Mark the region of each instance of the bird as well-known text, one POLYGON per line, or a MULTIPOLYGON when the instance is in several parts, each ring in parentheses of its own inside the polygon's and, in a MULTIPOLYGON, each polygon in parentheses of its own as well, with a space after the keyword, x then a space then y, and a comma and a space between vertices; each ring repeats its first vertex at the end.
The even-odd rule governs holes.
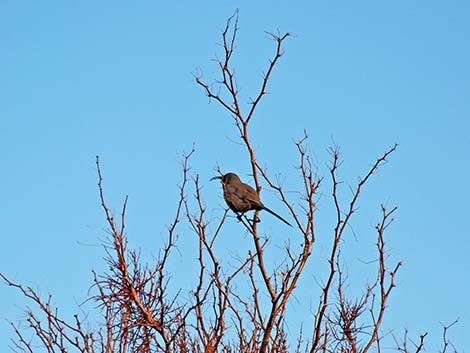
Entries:
POLYGON ((237 174, 231 172, 220 176, 215 176, 210 180, 220 179, 223 188, 224 198, 229 208, 233 211, 240 217, 246 212, 252 210, 265 210, 273 215, 288 225, 292 227, 290 223, 273 211, 265 206, 261 201, 257 192, 249 185, 242 182, 237 174))

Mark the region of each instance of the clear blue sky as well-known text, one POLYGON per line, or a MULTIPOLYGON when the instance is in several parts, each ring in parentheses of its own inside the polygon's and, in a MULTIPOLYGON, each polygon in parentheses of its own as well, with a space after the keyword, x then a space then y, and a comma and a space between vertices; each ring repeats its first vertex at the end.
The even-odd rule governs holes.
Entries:
MULTIPOLYGON (((460 316, 461 322, 449 333, 457 347, 469 350, 470 306, 468 302, 470 262, 469 221, 470 83, 470 4, 466 1, 357 1, 341 2, 321 1, 275 2, 231 1, 126 2, 106 1, 3 1, 0 5, 0 128, 2 211, 0 217, 3 235, 0 250, 0 270, 17 281, 39 288, 42 294, 52 293, 58 306, 69 316, 75 312, 74 305, 83 301, 91 281, 91 269, 103 269, 102 250, 98 245, 105 235, 105 219, 99 205, 95 157, 100 154, 108 203, 118 213, 125 194, 129 194, 128 227, 131 246, 143 247, 145 256, 157 255, 158 243, 173 213, 180 176, 180 154, 196 143, 193 171, 200 173, 208 214, 219 215, 224 206, 218 183, 208 183, 217 164, 227 171, 236 171, 248 180, 249 166, 244 150, 233 142, 238 137, 228 114, 213 102, 209 104, 190 74, 200 69, 209 82, 215 75, 214 58, 226 18, 240 8, 240 30, 235 63, 245 101, 257 90, 262 72, 275 46, 263 31, 289 31, 296 35, 286 42, 285 53, 269 84, 269 92, 254 120, 252 135, 261 163, 273 174, 281 171, 289 181, 296 177, 293 138, 300 137, 304 128, 311 133, 311 149, 321 174, 326 174, 327 148, 333 140, 342 147, 345 162, 341 171, 346 196, 348 184, 353 184, 381 152, 397 142, 400 148, 365 190, 363 205, 353 223, 357 238, 348 240, 351 257, 350 272, 360 271, 364 261, 374 257, 360 249, 364 237, 371 237, 381 201, 400 207, 387 238, 393 261, 404 260, 386 320, 386 328, 393 328, 398 335, 405 326, 415 335, 429 330, 428 348, 435 349, 440 342, 440 322, 448 323, 460 316)), ((0 351, 5 351, 12 332, 3 318, 18 320, 25 303, 16 292, 0 283, 0 351)), ((325 239, 331 234, 329 189, 326 183, 317 221, 325 239)), ((218 246, 234 254, 240 239, 227 238, 218 246)), ((286 233, 276 234, 279 225, 267 215, 262 220, 272 226, 275 242, 286 233)), ((184 269, 186 259, 175 256, 175 276, 184 269)), ((190 255, 194 249, 185 245, 184 236, 180 243, 181 252, 190 255)), ((276 199, 265 193, 270 204, 284 214, 276 199)), ((291 308, 302 320, 305 313, 299 304, 291 308)), ((326 256, 327 248, 318 247, 316 256, 326 256)), ((313 270, 304 279, 313 281, 313 276, 322 277, 313 270)), ((239 226, 232 220, 234 232, 226 232, 234 238, 239 226)), ((300 288, 297 298, 309 292, 300 288)), ((186 226, 180 232, 190 234, 186 226)))

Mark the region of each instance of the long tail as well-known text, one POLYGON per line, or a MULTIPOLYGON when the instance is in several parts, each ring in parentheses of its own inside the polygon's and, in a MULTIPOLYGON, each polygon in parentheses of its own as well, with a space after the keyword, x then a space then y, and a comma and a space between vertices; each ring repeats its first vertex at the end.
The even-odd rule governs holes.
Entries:
POLYGON ((273 215, 282 221, 286 224, 292 227, 292 226, 289 222, 273 211, 266 207, 264 207, 264 211, 265 210, 273 215))

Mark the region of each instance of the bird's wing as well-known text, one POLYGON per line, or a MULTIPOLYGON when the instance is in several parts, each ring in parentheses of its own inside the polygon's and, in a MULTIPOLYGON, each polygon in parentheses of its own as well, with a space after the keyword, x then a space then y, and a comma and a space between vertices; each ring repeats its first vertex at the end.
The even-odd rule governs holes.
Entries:
POLYGON ((248 201, 253 209, 262 209, 266 207, 263 204, 260 200, 258 195, 254 189, 250 187, 248 188, 245 187, 243 190, 243 195, 244 199, 248 201))
POLYGON ((230 208, 236 212, 246 212, 249 208, 249 203, 242 191, 238 186, 234 185, 225 185, 225 192, 224 196, 226 201, 230 208))

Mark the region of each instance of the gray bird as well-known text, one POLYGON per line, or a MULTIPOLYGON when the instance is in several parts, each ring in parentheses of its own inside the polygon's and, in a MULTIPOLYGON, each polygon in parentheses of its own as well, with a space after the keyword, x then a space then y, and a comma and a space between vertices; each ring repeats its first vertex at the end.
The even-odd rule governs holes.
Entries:
POLYGON ((235 173, 228 173, 222 176, 217 176, 210 179, 212 180, 220 178, 224 193, 224 198, 229 208, 239 215, 239 217, 249 210, 265 210, 273 215, 291 227, 291 224, 273 211, 268 208, 261 202, 257 193, 250 185, 243 183, 235 173))

